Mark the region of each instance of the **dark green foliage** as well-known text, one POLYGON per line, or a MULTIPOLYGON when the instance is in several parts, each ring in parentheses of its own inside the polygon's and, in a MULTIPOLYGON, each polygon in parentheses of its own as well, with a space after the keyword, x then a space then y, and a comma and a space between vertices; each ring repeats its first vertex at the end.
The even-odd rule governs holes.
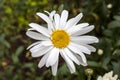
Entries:
POLYGON ((99 75, 102 75, 109 71, 113 70, 116 75, 117 73, 120 79, 120 0, 0 0, 0 80, 87 80, 88 76, 89 75, 86 75, 85 71, 88 67, 94 71, 91 77, 91 80, 96 80, 99 75), (86 67, 76 65, 76 73, 72 74, 71 75, 64 61, 59 62, 60 64, 58 70, 57 76, 53 77, 51 73, 50 69, 45 68, 45 67, 41 69, 38 68, 37 65, 40 59, 38 58, 32 58, 30 54, 26 49, 28 45, 32 43, 33 41, 25 35, 26 30, 30 27, 27 25, 31 22, 36 22, 41 24, 45 24, 44 23, 40 18, 36 16, 36 12, 42 12, 45 10, 52 11, 53 9, 59 11, 57 12, 61 12, 64 8, 65 9, 69 10, 70 13, 69 18, 76 16, 76 15, 81 12, 85 15, 84 16, 80 22, 88 22, 91 24, 95 25, 95 30, 90 33, 89 34, 93 35, 99 38, 100 42, 98 44, 94 44, 94 45, 97 49, 97 51, 96 52, 91 54, 92 55, 86 55, 87 57, 88 62, 88 66, 86 67), (98 52, 99 48, 103 50, 103 54, 99 54, 98 52), (107 6, 111 3, 112 7, 107 6))

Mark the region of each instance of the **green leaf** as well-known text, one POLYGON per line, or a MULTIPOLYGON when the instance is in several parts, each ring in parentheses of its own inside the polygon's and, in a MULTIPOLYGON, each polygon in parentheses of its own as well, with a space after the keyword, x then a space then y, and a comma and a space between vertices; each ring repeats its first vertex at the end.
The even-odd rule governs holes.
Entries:
POLYGON ((114 18, 116 20, 120 21, 120 16, 119 15, 115 15, 114 18))
POLYGON ((111 56, 107 57, 103 60, 102 67, 107 70, 108 70, 107 64, 109 63, 111 59, 110 57, 111 56))
POLYGON ((42 80, 42 78, 40 77, 36 77, 35 80, 42 80))
POLYGON ((25 49, 23 48, 25 47, 21 46, 20 47, 19 46, 14 54, 12 54, 12 59, 14 63, 18 63, 19 62, 19 58, 18 57, 20 53, 25 49))
POLYGON ((120 61, 118 62, 112 62, 114 73, 116 73, 119 77, 120 75, 120 61))
POLYGON ((21 67, 23 68, 27 68, 31 70, 31 72, 35 72, 35 68, 34 63, 26 63, 21 67))
POLYGON ((10 38, 10 41, 14 42, 18 41, 16 40, 21 38, 21 35, 17 35, 15 36, 10 38))
POLYGON ((66 65, 67 64, 63 64, 59 69, 59 72, 61 75, 65 75, 69 73, 69 71, 66 65))
POLYGON ((104 0, 102 6, 102 12, 104 16, 107 16, 108 12, 108 9, 106 4, 104 0))
POLYGON ((88 62, 88 66, 97 67, 99 67, 102 66, 98 63, 94 61, 88 61, 87 64, 88 62))
POLYGON ((110 37, 114 34, 113 33, 112 31, 107 29, 108 30, 104 30, 103 34, 106 36, 110 37))
POLYGON ((120 40, 117 40, 116 45, 117 46, 119 47, 120 45, 120 40))
POLYGON ((18 63, 19 61, 18 56, 17 56, 13 54, 12 57, 12 59, 14 63, 18 63))
POLYGON ((65 5, 61 4, 58 9, 59 13, 61 13, 64 8, 64 6, 65 5))
POLYGON ((118 28, 119 27, 120 29, 120 21, 115 21, 117 20, 113 21, 108 24, 108 28, 113 29, 114 28, 118 28))
POLYGON ((9 48, 11 47, 10 43, 8 41, 4 40, 4 42, 3 42, 6 47, 9 48))
POLYGON ((15 53, 16 56, 18 56, 24 49, 23 45, 22 47, 21 45, 20 47, 18 47, 15 53))
POLYGON ((22 66, 25 68, 32 68, 34 66, 33 63, 27 63, 22 66))
POLYGON ((116 55, 120 56, 120 49, 116 49, 113 54, 118 54, 116 55))

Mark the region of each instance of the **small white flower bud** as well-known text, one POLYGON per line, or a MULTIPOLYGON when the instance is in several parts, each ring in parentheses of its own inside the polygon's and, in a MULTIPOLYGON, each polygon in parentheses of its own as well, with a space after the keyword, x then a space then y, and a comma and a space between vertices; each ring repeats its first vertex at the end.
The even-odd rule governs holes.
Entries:
POLYGON ((107 6, 108 9, 111 9, 113 6, 110 2, 107 6))
POLYGON ((103 50, 102 49, 98 49, 98 55, 102 55, 103 54, 103 50))

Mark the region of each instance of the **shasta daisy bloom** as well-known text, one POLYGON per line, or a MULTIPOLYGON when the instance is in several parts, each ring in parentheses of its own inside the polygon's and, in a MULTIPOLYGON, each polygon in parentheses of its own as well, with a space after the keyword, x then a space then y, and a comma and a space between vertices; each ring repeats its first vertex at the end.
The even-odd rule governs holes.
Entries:
POLYGON ((118 77, 118 75, 114 75, 113 77, 113 71, 109 71, 111 72, 105 73, 103 77, 101 76, 98 77, 97 80, 119 80, 118 77))
POLYGON ((85 54, 91 54, 91 52, 95 52, 97 50, 92 46, 88 44, 97 43, 98 41, 98 39, 97 38, 93 36, 85 35, 84 34, 89 32, 94 29, 94 25, 89 26, 89 24, 88 23, 84 23, 76 24, 79 22, 83 15, 82 13, 79 14, 75 17, 68 20, 68 12, 67 10, 63 10, 60 16, 55 10, 50 13, 46 11, 45 12, 49 15, 46 15, 42 13, 37 13, 37 15, 41 18, 47 23, 47 27, 45 27, 41 25, 34 23, 30 23, 29 25, 31 28, 27 30, 26 35, 38 41, 34 43, 29 46, 28 49, 30 49, 30 50, 32 57, 38 57, 42 56, 42 57, 38 65, 39 68, 43 67, 45 65, 46 67, 50 67, 51 65, 52 74, 55 75, 56 75, 58 66, 59 59, 59 55, 63 56, 62 57, 66 62, 69 69, 71 73, 74 73, 76 70, 74 64, 75 63, 79 65, 87 66, 87 62, 86 59, 85 54))

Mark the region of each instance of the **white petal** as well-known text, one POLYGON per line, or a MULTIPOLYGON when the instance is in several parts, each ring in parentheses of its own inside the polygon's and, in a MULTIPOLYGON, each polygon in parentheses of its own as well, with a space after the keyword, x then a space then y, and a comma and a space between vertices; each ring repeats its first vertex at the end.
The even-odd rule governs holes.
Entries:
POLYGON ((57 61, 52 67, 52 74, 55 76, 57 72, 58 64, 58 59, 57 61))
POLYGON ((92 46, 85 43, 86 44, 78 42, 76 41, 77 42, 73 42, 75 43, 86 47, 87 48, 92 52, 96 52, 96 49, 92 46))
POLYGON ((43 20, 49 24, 50 23, 52 23, 48 16, 42 13, 38 12, 37 15, 43 19, 43 20))
POLYGON ((76 23, 74 24, 76 24, 80 21, 83 16, 83 15, 84 14, 80 13, 74 18, 76 19, 76 23))
POLYGON ((79 49, 79 51, 87 54, 91 54, 90 50, 84 46, 82 45, 81 45, 71 42, 70 45, 78 49, 79 49))
POLYGON ((85 34, 93 30, 94 29, 94 25, 93 25, 86 27, 78 31, 71 35, 80 35, 85 34))
POLYGON ((46 65, 48 67, 54 65, 58 59, 59 55, 59 49, 55 48, 53 48, 50 52, 50 54, 47 60, 46 65))
POLYGON ((32 31, 31 32, 30 30, 26 32, 26 35, 36 40, 48 40, 48 37, 45 36, 39 33, 32 31))
POLYGON ((85 35, 87 36, 81 36, 77 37, 79 36, 73 37, 71 37, 71 41, 76 42, 88 44, 94 43, 98 43, 99 42, 98 38, 97 38, 93 36, 89 36, 85 35))
POLYGON ((52 12, 44 11, 45 12, 51 17, 53 17, 56 12, 54 9, 52 12))
POLYGON ((54 18, 55 20, 55 28, 58 29, 60 25, 59 26, 60 22, 60 18, 59 14, 55 14, 54 18))
POLYGON ((113 71, 108 72, 110 73, 104 74, 110 76, 112 77, 113 75, 113 71))
POLYGON ((44 12, 46 12, 49 16, 50 14, 50 12, 49 12, 45 10, 44 12))
POLYGON ((27 49, 29 49, 34 46, 40 43, 41 43, 41 41, 37 41, 39 42, 36 42, 27 47, 27 49))
POLYGON ((39 57, 45 54, 50 51, 53 47, 51 46, 47 47, 43 47, 43 48, 38 50, 38 51, 31 54, 32 57, 39 57))
POLYGON ((68 21, 66 24, 66 25, 65 29, 69 29, 71 27, 75 25, 79 22, 83 15, 82 13, 81 13, 76 16, 76 17, 69 20, 68 21))
POLYGON ((98 76, 97 80, 103 80, 102 76, 98 76))
POLYGON ((50 13, 50 17, 53 18, 54 14, 55 16, 56 11, 55 10, 50 13))
POLYGON ((52 46, 52 45, 51 41, 41 41, 41 43, 40 43, 37 45, 36 45, 29 50, 33 53, 34 53, 38 51, 44 49, 42 48, 47 47, 52 46))
POLYGON ((76 25, 67 30, 69 33, 69 34, 73 34, 79 31, 84 27, 88 26, 90 24, 86 23, 82 23, 77 25, 76 25))
POLYGON ((53 16, 55 15, 56 11, 55 10, 51 12, 51 13, 47 11, 43 11, 46 12, 49 16, 50 20, 53 21, 53 16))
POLYGON ((64 51, 69 58, 77 64, 80 65, 80 62, 79 61, 74 55, 68 48, 65 48, 64 51))
POLYGON ((30 52, 33 53, 38 51, 42 48, 43 48, 42 44, 40 43, 36 45, 30 49, 30 52))
POLYGON ((28 31, 31 30, 36 30, 33 28, 29 28, 28 31))
POLYGON ((67 10, 63 10, 61 14, 60 23, 60 27, 64 28, 67 20, 68 18, 68 11, 67 10))
POLYGON ((47 41, 43 41, 40 43, 44 46, 49 46, 53 45, 51 41, 49 40, 45 40, 47 41))
POLYGON ((52 21, 53 21, 53 18, 56 12, 57 11, 52 11, 49 16, 52 21))
POLYGON ((84 59, 80 58, 82 57, 77 54, 74 54, 79 61, 81 65, 86 66, 87 66, 87 63, 82 60, 84 59))
POLYGON ((114 75, 113 79, 114 78, 116 80, 117 80, 118 76, 119 75, 114 75))
POLYGON ((39 68, 43 67, 46 63, 46 61, 48 57, 50 54, 51 53, 48 53, 42 57, 38 65, 39 68))
POLYGON ((69 29, 70 27, 74 26, 76 21, 74 20, 76 19, 72 18, 68 20, 66 24, 65 29, 69 29))
POLYGON ((38 16, 42 18, 46 23, 47 21, 48 27, 49 31, 51 29, 53 29, 53 25, 51 19, 47 16, 45 14, 38 12, 40 13, 37 13, 38 16))
POLYGON ((41 26, 38 24, 35 23, 31 23, 28 25, 37 31, 48 37, 50 36, 47 29, 45 27, 41 26))
POLYGON ((79 54, 84 62, 85 64, 86 62, 86 58, 84 54, 80 51, 80 49, 75 46, 70 44, 68 47, 68 48, 74 52, 74 53, 79 54))
POLYGON ((68 58, 70 57, 67 57, 66 53, 62 50, 61 49, 60 53, 62 57, 63 57, 66 62, 69 69, 71 73, 74 73, 76 71, 75 68, 74 63, 68 58))
POLYGON ((92 46, 85 44, 87 45, 83 44, 83 46, 87 47, 91 52, 96 52, 96 49, 92 46))

